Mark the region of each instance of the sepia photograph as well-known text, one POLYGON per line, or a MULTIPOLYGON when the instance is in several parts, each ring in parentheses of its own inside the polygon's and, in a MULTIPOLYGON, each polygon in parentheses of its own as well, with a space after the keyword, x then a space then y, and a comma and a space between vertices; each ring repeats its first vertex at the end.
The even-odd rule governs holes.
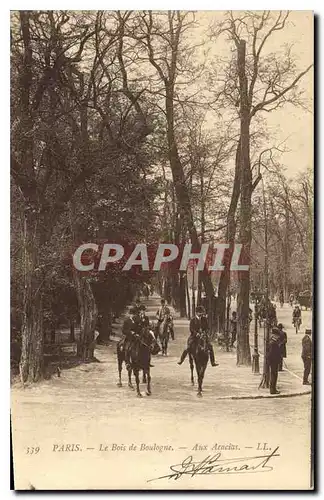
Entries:
POLYGON ((305 10, 11 10, 10 15, 10 407, 14 490, 93 490, 238 491, 257 490, 310 491, 315 489, 314 458, 314 317, 314 12, 305 10))

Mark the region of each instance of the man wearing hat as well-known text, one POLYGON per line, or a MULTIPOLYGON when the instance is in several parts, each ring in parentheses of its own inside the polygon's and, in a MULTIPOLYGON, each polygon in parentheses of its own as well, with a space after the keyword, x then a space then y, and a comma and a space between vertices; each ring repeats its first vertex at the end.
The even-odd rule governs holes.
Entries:
POLYGON ((270 371, 270 394, 280 394, 276 387, 277 383, 278 373, 279 364, 281 359, 281 336, 279 331, 276 327, 272 329, 272 334, 269 343, 267 354, 267 360, 270 371))
MULTIPOLYGON (((195 317, 191 319, 189 329, 190 327, 190 335, 188 339, 187 345, 187 349, 184 350, 178 363, 180 365, 182 364, 195 341, 198 334, 202 332, 208 332, 208 323, 207 318, 205 314, 205 310, 203 306, 197 306, 196 313, 195 317)), ((215 361, 215 359, 213 347, 208 340, 208 348, 210 357, 210 361, 212 366, 219 366, 215 361)))
POLYGON ((301 356, 304 364, 304 366, 303 385, 311 385, 311 384, 308 380, 309 375, 311 370, 312 358, 312 338, 311 340, 312 330, 310 329, 306 329, 305 334, 302 340, 302 352, 301 356))
POLYGON ((280 322, 277 326, 278 329, 280 334, 281 339, 280 343, 281 353, 281 359, 280 361, 278 370, 281 371, 283 370, 283 358, 286 358, 287 356, 286 346, 287 342, 287 333, 283 330, 283 326, 280 322))

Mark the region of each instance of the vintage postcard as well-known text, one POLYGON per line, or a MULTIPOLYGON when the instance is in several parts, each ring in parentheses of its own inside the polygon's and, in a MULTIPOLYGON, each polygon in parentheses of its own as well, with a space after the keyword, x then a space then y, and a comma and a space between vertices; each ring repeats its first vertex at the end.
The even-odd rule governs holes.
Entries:
POLYGON ((312 301, 313 297, 313 137, 314 19, 312 11, 11 11, 11 412, 15 490, 314 490, 312 301))

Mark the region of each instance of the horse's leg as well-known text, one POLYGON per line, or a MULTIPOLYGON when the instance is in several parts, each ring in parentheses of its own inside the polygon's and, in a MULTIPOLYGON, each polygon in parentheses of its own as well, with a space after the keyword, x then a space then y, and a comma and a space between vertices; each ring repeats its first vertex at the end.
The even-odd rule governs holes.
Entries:
POLYGON ((117 384, 118 387, 122 387, 121 374, 122 370, 122 366, 123 360, 122 354, 119 350, 119 352, 117 352, 118 369, 119 375, 119 382, 117 384))
POLYGON ((127 368, 128 374, 128 387, 134 389, 134 387, 132 383, 131 376, 132 372, 132 368, 130 366, 127 368))
POLYGON ((143 369, 143 374, 142 383, 146 383, 147 381, 146 373, 143 369))
POLYGON ((134 369, 134 373, 136 382, 137 395, 138 397, 142 397, 142 395, 140 391, 139 384, 140 383, 139 380, 139 371, 138 369, 134 369))
POLYGON ((202 365, 200 368, 199 373, 198 389, 198 393, 197 395, 201 397, 202 395, 203 390, 202 387, 204 376, 208 361, 208 357, 207 359, 202 365))
POLYGON ((148 367, 147 372, 147 389, 146 393, 148 396, 151 395, 151 380, 150 371, 150 367, 148 367))
POLYGON ((189 361, 191 373, 191 382, 193 386, 194 384, 194 374, 193 376, 194 369, 194 365, 192 356, 189 352, 189 361))
POLYGON ((197 369, 198 385, 198 390, 197 395, 198 397, 202 397, 202 377, 203 379, 202 367, 199 367, 199 369, 197 369))

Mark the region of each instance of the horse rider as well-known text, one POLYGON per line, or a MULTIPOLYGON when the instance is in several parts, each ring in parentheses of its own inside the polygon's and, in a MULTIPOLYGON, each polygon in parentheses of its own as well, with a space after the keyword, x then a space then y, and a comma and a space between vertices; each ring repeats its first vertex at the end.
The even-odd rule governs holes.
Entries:
POLYGON ((124 338, 119 342, 123 342, 123 347, 125 354, 125 360, 129 361, 128 360, 128 354, 129 348, 132 342, 135 338, 139 336, 138 309, 134 306, 129 309, 129 316, 125 319, 123 324, 122 331, 124 338))
POLYGON ((280 394, 276 387, 277 383, 279 365, 282 358, 281 351, 281 336, 278 328, 272 328, 272 335, 270 339, 267 354, 267 360, 270 370, 270 394, 280 394))
MULTIPOLYGON (((178 360, 178 364, 181 365, 190 351, 197 339, 197 336, 202 332, 208 333, 208 323, 207 318, 205 314, 205 310, 203 306, 197 306, 196 313, 195 317, 191 319, 189 327, 190 329, 190 335, 187 344, 187 348, 183 352, 179 361, 178 360)), ((212 346, 207 335, 207 345, 209 353, 211 365, 214 367, 219 365, 215 361, 214 351, 212 346)))
MULTIPOLYGON (((140 339, 142 330, 141 320, 139 312, 139 309, 133 306, 129 311, 129 316, 125 320, 122 328, 122 332, 124 335, 124 343, 125 363, 128 367, 130 363, 129 354, 129 349, 131 345, 136 339, 140 339)), ((154 365, 149 365, 152 367, 154 365)))
POLYGON ((173 340, 175 340, 174 334, 173 319, 169 307, 165 307, 164 312, 164 319, 169 327, 171 338, 173 340))
POLYGON ((282 307, 284 303, 284 293, 282 289, 281 289, 279 293, 279 302, 281 306, 282 307))
POLYGON ((295 325, 295 323, 299 318, 300 322, 300 326, 302 322, 301 315, 301 310, 298 304, 296 304, 293 311, 292 318, 292 324, 295 325))
POLYGON ((159 335, 160 331, 160 327, 164 319, 165 315, 165 310, 167 306, 166 307, 165 299, 161 299, 161 305, 156 314, 157 322, 157 328, 156 326, 157 335, 159 335))
POLYGON ((231 321, 230 319, 231 331, 231 347, 233 347, 236 340, 237 334, 237 315, 236 311, 233 311, 232 314, 231 321))

